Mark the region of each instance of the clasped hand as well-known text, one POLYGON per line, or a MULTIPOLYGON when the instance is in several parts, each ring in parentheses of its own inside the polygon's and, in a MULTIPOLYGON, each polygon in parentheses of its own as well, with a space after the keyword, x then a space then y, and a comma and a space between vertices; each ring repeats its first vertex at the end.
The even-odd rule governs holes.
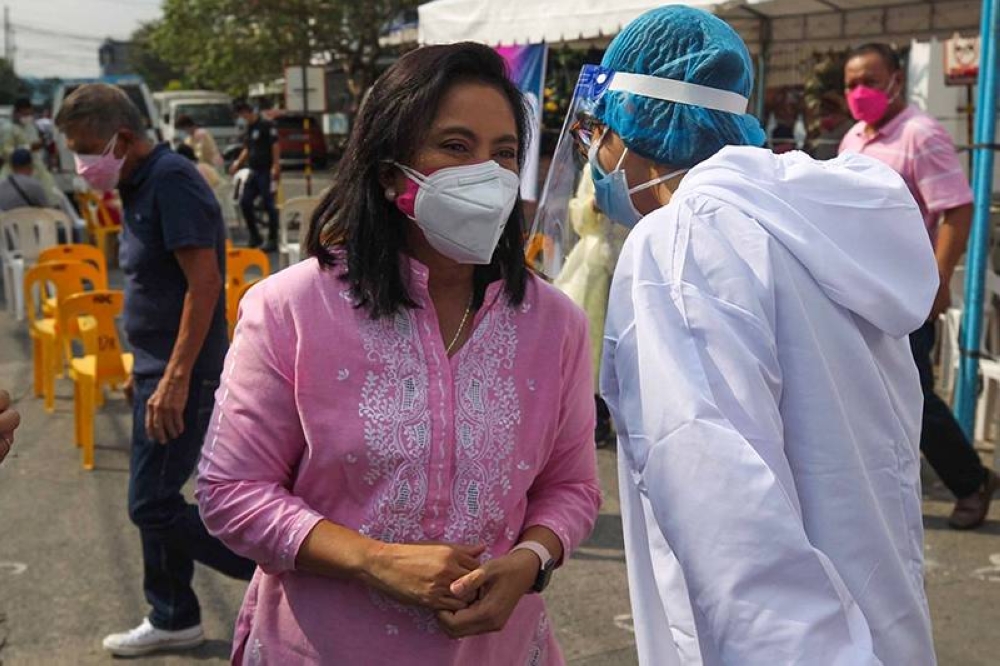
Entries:
POLYGON ((485 551, 485 547, 437 543, 413 544, 385 544, 379 546, 370 569, 372 586, 399 601, 428 608, 437 612, 439 623, 448 635, 455 638, 502 630, 521 597, 530 590, 539 569, 538 557, 529 551, 519 550, 481 564, 478 559, 485 551))

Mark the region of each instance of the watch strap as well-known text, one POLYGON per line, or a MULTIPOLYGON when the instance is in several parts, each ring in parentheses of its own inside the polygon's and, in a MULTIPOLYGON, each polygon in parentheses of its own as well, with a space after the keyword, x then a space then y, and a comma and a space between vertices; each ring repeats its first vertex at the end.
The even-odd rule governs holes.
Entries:
POLYGON ((534 583, 531 589, 534 593, 539 593, 545 590, 550 580, 556 564, 547 548, 541 543, 534 541, 525 541, 516 545, 510 552, 518 550, 528 550, 532 552, 539 558, 540 566, 534 583))
POLYGON ((514 546, 511 550, 511 552, 518 550, 528 550, 532 552, 539 558, 540 564, 540 569, 549 568, 554 564, 553 559, 547 548, 539 542, 530 540, 521 542, 514 546))

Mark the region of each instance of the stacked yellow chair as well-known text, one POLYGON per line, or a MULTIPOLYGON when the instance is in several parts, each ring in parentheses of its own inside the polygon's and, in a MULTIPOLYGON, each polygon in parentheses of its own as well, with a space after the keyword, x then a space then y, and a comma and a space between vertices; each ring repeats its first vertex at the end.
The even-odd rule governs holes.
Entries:
MULTIPOLYGON (((83 261, 94 266, 99 271, 99 280, 91 288, 98 289, 107 289, 109 285, 106 259, 102 251, 93 245, 85 244, 59 244, 46 249, 41 252, 38 259, 39 263, 58 261, 83 261)), ((43 305, 43 312, 48 317, 57 317, 57 310, 54 298, 47 298, 43 305)), ((69 359, 68 339, 64 339, 64 358, 69 359)), ((65 374, 60 370, 60 377, 65 374)))
POLYGON ((61 373, 64 355, 69 358, 69 340, 71 335, 86 338, 94 333, 96 324, 92 320, 61 322, 57 319, 59 303, 72 296, 93 289, 106 288, 106 276, 90 263, 78 261, 41 262, 29 269, 24 282, 24 291, 33 350, 35 395, 44 396, 46 410, 50 412, 54 409, 54 387, 56 375, 61 373))
POLYGON ((123 353, 115 319, 122 313, 124 298, 122 291, 106 290, 96 290, 62 299, 59 304, 59 320, 63 330, 71 330, 71 320, 87 317, 94 318, 96 329, 93 335, 81 336, 83 353, 72 358, 70 364, 70 375, 74 383, 75 425, 77 445, 83 449, 83 467, 88 470, 94 469, 94 416, 98 403, 98 396, 106 385, 116 386, 127 381, 132 371, 133 361, 132 353, 123 353))
POLYGON ((266 254, 260 250, 245 248, 234 248, 226 251, 226 313, 228 325, 229 338, 232 339, 238 316, 239 302, 250 285, 270 275, 270 267, 269 260, 266 254), (261 275, 258 279, 247 276, 250 271, 255 271, 261 275))
POLYGON ((87 234, 90 240, 101 252, 103 256, 108 257, 109 243, 109 238, 115 236, 121 232, 121 225, 116 223, 103 199, 94 191, 77 192, 76 197, 79 209, 85 221, 87 234))
POLYGON ((40 251, 38 263, 61 261, 82 261, 91 264, 100 272, 101 282, 96 288, 101 289, 107 289, 108 281, 107 263, 104 254, 95 246, 87 244, 59 244, 40 251))

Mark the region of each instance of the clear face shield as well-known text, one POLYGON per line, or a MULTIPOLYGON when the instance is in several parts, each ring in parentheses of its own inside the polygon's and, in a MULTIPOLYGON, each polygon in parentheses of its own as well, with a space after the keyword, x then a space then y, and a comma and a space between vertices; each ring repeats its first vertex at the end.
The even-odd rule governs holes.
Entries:
MULTIPOLYGON (((651 98, 737 114, 745 114, 748 104, 747 98, 735 93, 678 80, 614 71, 594 65, 585 65, 580 73, 556 147, 528 239, 526 257, 529 265, 557 283, 567 264, 574 265, 573 252, 583 238, 591 238, 591 244, 602 243, 602 253, 611 263, 612 271, 628 229, 612 222, 596 204, 589 155, 602 139, 605 128, 593 113, 605 92, 626 92, 651 98)), ((648 184, 628 183, 636 189, 641 189, 648 184)))
POLYGON ((566 258, 580 239, 582 228, 588 221, 598 225, 602 216, 595 205, 587 153, 601 128, 593 113, 598 101, 610 82, 613 73, 595 65, 585 65, 578 79, 552 160, 529 236, 526 253, 529 265, 549 278, 557 278, 566 258))

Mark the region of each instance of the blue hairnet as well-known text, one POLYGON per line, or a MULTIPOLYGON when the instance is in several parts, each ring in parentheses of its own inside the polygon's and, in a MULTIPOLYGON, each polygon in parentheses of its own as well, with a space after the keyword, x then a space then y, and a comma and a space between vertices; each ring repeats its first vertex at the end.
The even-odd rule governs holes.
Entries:
MULTIPOLYGON (((749 97, 753 87, 753 66, 748 50, 739 35, 724 21, 705 11, 678 5, 672 5, 649 11, 630 22, 610 44, 601 63, 603 67, 617 71, 673 79, 733 92, 749 97)), ((621 91, 608 91, 600 99, 595 109, 596 117, 618 134, 629 149, 658 163, 684 168, 691 167, 710 157, 726 145, 764 145, 765 135, 757 119, 749 114, 741 115, 656 99, 621 91)))

